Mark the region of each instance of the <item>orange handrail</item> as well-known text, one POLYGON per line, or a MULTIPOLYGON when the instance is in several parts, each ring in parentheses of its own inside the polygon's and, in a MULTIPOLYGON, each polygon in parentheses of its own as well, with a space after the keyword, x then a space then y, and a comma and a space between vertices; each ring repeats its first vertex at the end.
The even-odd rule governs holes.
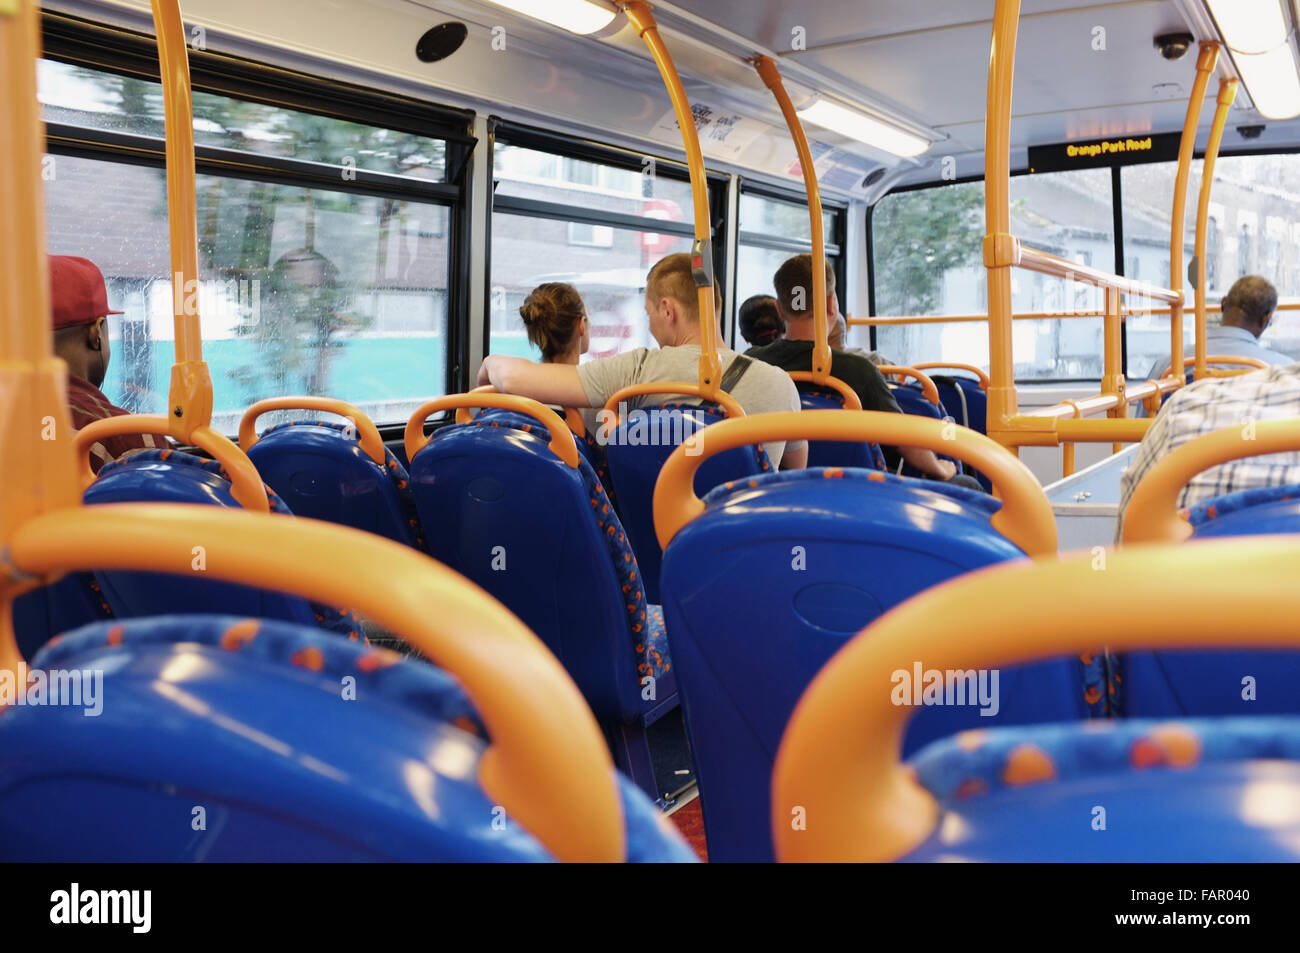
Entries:
MULTIPOLYGON (((263 513, 270 512, 265 487, 256 469, 243 451, 223 435, 209 427, 201 427, 191 431, 190 438, 194 445, 207 453, 224 468, 232 484, 232 496, 246 510, 263 513)), ((74 439, 76 458, 79 462, 82 487, 87 487, 96 480, 90 464, 89 451, 96 442, 124 434, 147 434, 164 437, 169 434, 170 421, 163 415, 136 415, 132 414, 105 418, 94 421, 77 433, 74 439)))
MULTIPOLYGON (((41 172, 44 136, 36 85, 36 61, 39 56, 39 19, 35 2, 21 0, 0 16, 0 156, 0 209, 4 210, 0 230, 0 430, 6 447, 0 462, 0 550, 17 524, 35 514, 59 507, 77 505, 80 498, 73 461, 72 428, 66 395, 67 369, 63 361, 53 356, 46 243, 44 187, 41 172)), ((0 589, 6 584, 0 572, 0 589)))
POLYGON ((646 43, 659 70, 672 103, 686 155, 693 198, 695 240, 691 254, 697 292, 701 346, 698 387, 702 398, 715 400, 722 373, 718 353, 718 327, 715 307, 710 215, 708 205, 706 172, 693 113, 673 61, 660 35, 649 3, 644 0, 620 0, 617 4, 646 43))
MULTIPOLYGON (((1018 267, 1105 288, 1103 395, 1116 399, 1107 412, 1116 435, 1131 432, 1118 421, 1127 414, 1126 381, 1121 369, 1122 319, 1121 295, 1134 295, 1170 303, 1175 328, 1175 367, 1181 358, 1181 279, 1172 280, 1176 288, 1160 288, 1094 269, 1027 246, 1010 233, 1010 144, 1011 100, 1020 0, 996 0, 988 78, 985 157, 986 232, 982 256, 988 272, 988 313, 990 348, 987 433, 1013 450, 1020 445, 1050 444, 1058 431, 1054 420, 1042 421, 1018 413, 1012 347, 1011 268, 1018 267)), ((1193 138, 1201 101, 1194 92, 1185 124, 1175 195, 1175 226, 1181 228, 1187 171, 1191 158, 1189 136, 1193 138)), ((1214 55, 1203 50, 1197 79, 1202 96, 1208 74, 1199 70, 1201 65, 1213 65, 1214 55)), ((1173 231, 1171 237, 1175 250, 1171 259, 1181 263, 1181 231, 1173 231)), ((1216 113, 1216 127, 1221 130, 1223 117, 1216 113)), ((1119 439, 1112 439, 1114 450, 1119 451, 1119 439)), ((1078 432, 1096 432, 1093 426, 1078 432)))
POLYGON ((823 386, 833 386, 825 383, 832 371, 832 356, 828 338, 827 294, 825 271, 824 225, 821 201, 815 166, 802 124, 786 90, 775 62, 769 57, 760 55, 751 60, 761 79, 774 96, 782 113, 795 146, 806 191, 811 228, 814 337, 812 360, 813 382, 823 386))
MULTIPOLYGON (((586 427, 585 420, 578 408, 568 407, 563 409, 565 422, 576 437, 585 439, 586 433, 586 427)), ((470 413, 471 407, 457 408, 454 421, 458 424, 468 423, 472 418, 470 413)), ((489 384, 473 388, 468 393, 472 394, 487 393, 499 393, 493 385, 489 384)))
POLYGON ((352 404, 326 397, 301 395, 271 398, 259 401, 246 410, 240 421, 238 436, 240 448, 246 453, 259 439, 254 425, 261 415, 277 410, 313 410, 333 414, 348 419, 357 430, 360 448, 371 459, 382 467, 386 466, 386 458, 383 440, 372 420, 352 404))
POLYGON ((416 455, 431 439, 424 434, 424 423, 430 415, 440 410, 477 407, 504 409, 526 414, 538 420, 550 433, 549 447, 558 458, 570 467, 579 467, 579 457, 573 433, 553 411, 538 401, 525 397, 497 393, 477 392, 470 394, 448 395, 431 400, 421 405, 409 418, 404 433, 404 445, 408 461, 413 461, 416 455))
POLYGON ((627 386, 620 389, 610 396, 601 414, 602 432, 608 438, 622 421, 621 406, 628 398, 652 394, 679 394, 685 396, 696 396, 720 405, 728 418, 741 417, 746 415, 740 404, 729 393, 719 390, 711 397, 705 397, 703 389, 689 382, 644 382, 627 386))
MULTIPOLYGON (((848 324, 856 326, 921 324, 934 323, 967 323, 988 322, 988 313, 954 313, 855 317, 846 319, 848 324)), ((1105 310, 1071 310, 1067 311, 1018 312, 1013 314, 1013 320, 1048 320, 1105 317, 1105 310)), ((1153 308, 1121 307, 1121 316, 1156 316, 1171 315, 1173 309, 1169 307, 1153 308)), ((1275 308, 1279 311, 1289 311, 1300 310, 1300 301, 1280 301, 1275 308)), ((1221 303, 1207 304, 1207 312, 1218 312, 1222 310, 1221 303)))
POLYGON ((1206 265, 1205 258, 1207 241, 1208 211, 1214 168, 1222 139, 1228 111, 1235 98, 1238 84, 1236 79, 1222 78, 1220 83, 1213 123, 1203 160, 1194 245, 1198 279, 1194 290, 1195 308, 1195 364, 1194 381, 1206 376, 1206 265))
POLYGON ((733 448, 769 441, 806 439, 862 442, 921 447, 967 462, 988 476, 1004 504, 991 520, 994 528, 1032 557, 1050 556, 1057 552, 1057 532, 1052 509, 1032 472, 1014 456, 984 435, 952 423, 924 417, 869 411, 827 411, 815 413, 781 412, 723 421, 711 425, 701 447, 679 446, 665 462, 656 485, 653 503, 656 534, 664 550, 680 530, 704 512, 706 506, 694 493, 694 473, 705 460, 733 448))
POLYGON ((1300 550, 1291 539, 1256 537, 1174 547, 1142 546, 1108 555, 1106 571, 1097 571, 1092 554, 1026 563, 1000 564, 931 588, 890 611, 846 644, 814 678, 793 712, 775 759, 770 818, 777 857, 783 861, 886 861, 904 856, 933 834, 941 812, 937 800, 920 786, 901 759, 904 732, 915 707, 893 703, 898 670, 910 672, 918 659, 931 671, 982 670, 1095 650, 1099 632, 1113 651, 1250 646, 1264 648, 1300 648, 1300 615, 1294 611, 1294 580, 1300 572, 1300 550))
POLYGON ((170 255, 175 339, 175 356, 168 397, 170 435, 181 441, 192 441, 192 430, 210 425, 214 394, 209 369, 203 358, 198 300, 199 272, 197 206, 192 96, 185 30, 177 0, 151 0, 158 46, 165 112, 166 162, 170 255))
POLYGON ((893 365, 880 365, 876 368, 883 376, 912 377, 920 383, 924 397, 936 407, 940 405, 940 400, 936 386, 931 378, 918 368, 893 365))
POLYGON ((1133 492, 1123 518, 1122 541, 1126 544, 1154 542, 1182 542, 1191 536, 1192 528, 1178 511, 1177 502, 1184 487, 1198 474, 1212 467, 1240 458, 1276 453, 1300 451, 1300 419, 1246 421, 1240 426, 1227 427, 1192 440, 1160 459, 1143 477, 1133 492))
POLYGON ((842 410, 863 410, 860 398, 856 391, 841 379, 824 374, 819 381, 816 371, 787 371, 788 376, 797 383, 811 383, 837 392, 844 401, 842 410))
POLYGON ((912 365, 912 368, 919 371, 937 369, 963 370, 975 374, 978 380, 979 386, 982 391, 987 391, 990 381, 988 375, 979 367, 970 364, 951 362, 926 362, 912 365))
MULTIPOLYGON (((206 551, 206 574, 214 579, 269 588, 332 605, 348 605, 399 636, 458 679, 486 724, 492 743, 480 762, 479 779, 488 796, 563 861, 616 861, 625 858, 624 824, 614 769, 600 729, 572 679, 532 632, 502 605, 460 575, 405 546, 365 532, 305 518, 282 520, 199 505, 163 504, 109 504, 63 511, 29 520, 14 536, 8 554, 14 566, 38 577, 71 570, 139 570, 190 574, 194 541, 202 541, 206 551)), ((7 659, 0 643, 0 668, 7 659)))

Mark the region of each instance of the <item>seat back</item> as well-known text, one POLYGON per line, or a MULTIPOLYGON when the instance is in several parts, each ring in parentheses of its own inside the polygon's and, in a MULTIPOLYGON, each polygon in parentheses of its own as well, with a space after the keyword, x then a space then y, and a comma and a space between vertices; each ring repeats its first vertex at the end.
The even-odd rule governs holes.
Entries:
MULTIPOLYGON (((890 381, 889 386, 903 413, 911 415, 943 420, 949 416, 945 407, 941 402, 937 405, 925 396, 921 385, 916 383, 901 384, 890 381)), ((918 470, 903 462, 901 472, 903 476, 916 477, 924 476, 918 470)), ((958 463, 947 455, 940 455, 941 459, 946 459, 958 463)))
POLYGON ((269 428, 246 453, 266 482, 295 515, 332 522, 377 534, 423 550, 423 537, 409 489, 406 471, 390 451, 384 449, 385 463, 382 467, 362 450, 356 430, 348 424, 320 421, 282 423, 269 428))
MULTIPOLYGON (((867 442, 809 441, 807 467, 820 467, 832 466, 886 470, 885 458, 878 444, 867 442)), ((844 409, 844 400, 836 391, 807 383, 795 382, 801 398, 801 410, 844 409)))
MULTIPOLYGON (((359 624, 353 615, 282 593, 211 581, 203 576, 204 555, 200 541, 196 541, 191 575, 169 575, 140 572, 95 572, 95 579, 115 617, 128 618, 200 612, 231 612, 258 618, 281 620, 319 627, 360 639, 359 624)), ((84 493, 86 505, 141 502, 173 502, 239 508, 220 463, 175 450, 139 452, 103 466, 96 481, 84 493)), ((273 510, 288 516, 292 513, 268 490, 268 499, 273 510)))
MULTIPOLYGON (((1230 650, 1200 651, 1150 651, 1129 653, 1118 658, 1122 674, 1118 710, 1129 717, 1151 717, 1300 714, 1300 651, 1250 651, 1230 650)), ((1193 540, 1300 532, 1300 484, 1246 490, 1203 501, 1187 510, 1187 518, 1193 529, 1193 540)))
MULTIPOLYGON (((705 511, 673 536, 664 558, 664 610, 699 783, 711 859, 760 860, 772 858, 768 790, 773 758, 794 705, 814 675, 846 641, 888 609, 933 585, 978 568, 1023 557, 1024 552, 989 525, 1001 504, 981 493, 864 470, 817 469, 765 475, 717 488, 704 499, 705 511)), ((1100 702, 1100 686, 1086 686, 1083 662, 1074 657, 1003 669, 992 701, 968 705, 924 707, 908 729, 905 751, 965 728, 1079 719, 1092 711, 1084 693, 1100 702)), ((926 659, 917 658, 917 670, 903 675, 920 698, 926 659)))
MULTIPOLYGON (((961 425, 982 434, 987 434, 987 394, 980 386, 979 382, 970 378, 932 374, 931 378, 935 383, 943 408, 961 425)), ((983 473, 967 468, 969 472, 979 481, 986 491, 991 492, 992 484, 983 473)))
MULTIPOLYGON (((673 401, 641 408, 624 420, 607 440, 606 452, 610 475, 617 493, 620 518, 640 568, 648 601, 660 604, 660 570, 662 554, 655 531, 652 504, 655 486, 664 463, 677 446, 695 439, 700 430, 725 418, 724 412, 716 405, 673 401)), ((701 495, 723 483, 773 470, 766 453, 760 446, 738 448, 712 457, 701 466, 695 476, 696 493, 701 495)))
POLYGON ((539 421, 522 414, 488 409, 468 423, 441 428, 411 462, 411 486, 422 523, 440 527, 430 540, 430 554, 492 594, 527 624, 566 667, 600 720, 629 721, 645 711, 640 678, 665 675, 666 651, 647 643, 648 609, 637 566, 618 519, 593 469, 584 458, 575 469, 559 459, 550 449, 539 421))
MULTIPOLYGON (((95 705, 11 707, 0 720, 0 742, 10 759, 0 780, 0 860, 81 862, 164 861, 514 861, 554 859, 514 816, 502 826, 500 808, 478 782, 487 738, 479 714, 457 680, 439 668, 290 624, 228 616, 172 616, 89 626, 63 636, 34 660, 34 667, 81 675, 100 703, 96 717, 84 717, 95 705), (197 835, 191 822, 195 803, 205 805, 207 825, 197 835), (354 698, 340 706, 338 685, 347 678, 356 689, 354 698), (36 816, 55 819, 48 825, 30 823, 36 816)), ((618 784, 629 860, 688 861, 694 858, 681 838, 659 826, 656 809, 622 777, 618 784)))

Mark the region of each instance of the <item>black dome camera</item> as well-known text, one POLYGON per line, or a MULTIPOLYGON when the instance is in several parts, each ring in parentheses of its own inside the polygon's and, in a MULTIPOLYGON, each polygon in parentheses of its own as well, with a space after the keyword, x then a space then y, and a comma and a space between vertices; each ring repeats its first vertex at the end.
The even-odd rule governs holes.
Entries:
POLYGON ((1185 32, 1178 32, 1159 35, 1154 38, 1154 45, 1165 59, 1173 61, 1181 58, 1187 53, 1194 41, 1192 34, 1185 32))
POLYGON ((1249 140, 1258 139, 1265 129, 1265 125, 1260 124, 1254 125, 1244 125, 1236 127, 1236 130, 1243 139, 1249 140))

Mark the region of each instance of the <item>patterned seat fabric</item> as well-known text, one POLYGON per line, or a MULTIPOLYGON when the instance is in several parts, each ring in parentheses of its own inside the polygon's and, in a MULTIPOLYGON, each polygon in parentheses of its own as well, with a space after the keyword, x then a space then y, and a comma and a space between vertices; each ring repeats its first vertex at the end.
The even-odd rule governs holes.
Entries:
MULTIPOLYGON (((228 472, 219 462, 180 451, 168 450, 142 450, 130 452, 119 459, 103 465, 96 479, 102 479, 118 470, 149 463, 164 462, 174 466, 192 466, 216 475, 226 481, 230 480, 228 472)), ((347 636, 350 641, 365 641, 360 620, 352 610, 340 610, 333 607, 308 600, 316 620, 322 628, 347 636)), ((271 512, 292 516, 292 512, 269 486, 264 486, 271 512)))
POLYGON ((355 678, 356 698, 382 697, 485 738, 489 737, 474 707, 455 678, 430 664, 406 660, 398 653, 322 635, 308 628, 283 621, 212 615, 164 616, 91 624, 53 638, 31 663, 35 669, 59 668, 88 651, 103 646, 140 646, 194 643, 274 663, 300 668, 332 679, 355 678))
POLYGON ((805 480, 837 479, 878 483, 902 484, 911 487, 921 486, 925 489, 954 499, 962 503, 982 510, 991 515, 1001 509, 1001 502, 983 493, 937 481, 920 482, 915 479, 900 477, 891 473, 858 468, 823 467, 760 474, 745 481, 729 481, 713 489, 703 500, 707 505, 740 487, 754 488, 764 485, 805 480))
MULTIPOLYGON (((385 469, 394 487, 402 513, 416 541, 417 548, 427 553, 427 544, 423 529, 419 520, 414 499, 410 489, 408 472, 392 452, 385 445, 385 469)), ((355 428, 350 425, 339 422, 312 420, 280 423, 270 427, 261 434, 259 439, 279 431, 299 426, 314 426, 337 431, 350 437, 354 442, 359 444, 360 438, 355 428)))
MULTIPOLYGON (((640 676, 651 675, 658 681, 671 670, 663 617, 660 607, 648 604, 636 559, 604 484, 588 461, 580 454, 579 467, 585 490, 616 573, 624 600, 637 659, 637 671, 640 676)), ((505 427, 527 433, 545 429, 535 418, 511 412, 489 411, 475 417, 465 426, 486 427, 505 427)))
POLYGON ((1268 503, 1288 501, 1300 497, 1300 485, 1294 484, 1260 487, 1239 491, 1199 502, 1192 506, 1181 509, 1180 514, 1195 528, 1210 522, 1220 517, 1255 506, 1268 503))
POLYGON ((1024 785, 1064 782, 1084 777, 1161 768, 1186 768, 1206 762, 1269 759, 1300 760, 1300 719, 1283 717, 1230 717, 1213 719, 1104 721, 968 731, 931 743, 909 761, 919 783, 940 801, 969 798, 1024 785))
MULTIPOLYGON (((688 401, 674 401, 640 409, 648 411, 655 409, 691 411, 693 416, 705 424, 716 423, 726 419, 726 413, 721 405, 713 402, 692 403, 688 401)), ((764 446, 760 444, 754 444, 749 447, 761 474, 775 471, 764 446)))

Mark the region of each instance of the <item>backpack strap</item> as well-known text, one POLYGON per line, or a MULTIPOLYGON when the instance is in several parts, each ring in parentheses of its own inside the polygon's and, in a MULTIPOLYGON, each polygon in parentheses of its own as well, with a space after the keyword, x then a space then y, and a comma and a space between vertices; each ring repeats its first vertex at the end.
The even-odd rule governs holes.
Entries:
POLYGON ((752 363, 752 359, 742 356, 737 356, 728 367, 719 384, 719 389, 728 394, 744 375, 752 363))

